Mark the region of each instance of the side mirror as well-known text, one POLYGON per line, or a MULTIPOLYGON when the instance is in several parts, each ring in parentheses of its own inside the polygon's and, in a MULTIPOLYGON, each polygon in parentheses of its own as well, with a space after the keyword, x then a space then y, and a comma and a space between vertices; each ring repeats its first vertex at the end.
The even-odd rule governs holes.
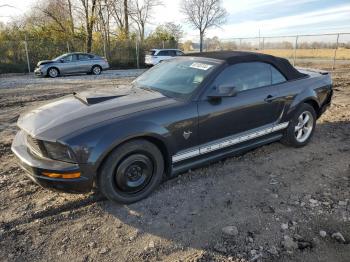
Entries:
POLYGON ((221 85, 214 87, 210 93, 209 93, 208 97, 213 98, 230 97, 235 96, 237 92, 235 87, 231 85, 227 85, 223 84, 224 85, 221 85))
POLYGON ((60 59, 60 62, 63 63, 65 62, 64 59, 60 59))

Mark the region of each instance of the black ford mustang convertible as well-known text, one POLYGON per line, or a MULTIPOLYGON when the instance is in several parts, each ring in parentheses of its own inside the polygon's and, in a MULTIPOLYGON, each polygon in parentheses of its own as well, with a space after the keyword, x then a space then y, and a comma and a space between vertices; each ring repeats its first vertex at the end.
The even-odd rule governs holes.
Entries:
POLYGON ((20 164, 32 180, 45 187, 70 192, 86 192, 91 190, 94 184, 110 200, 125 203, 137 201, 147 196, 165 179, 192 168, 269 143, 280 140, 291 146, 300 147, 308 143, 315 129, 316 120, 330 104, 332 95, 332 80, 327 72, 294 68, 287 60, 267 55, 245 52, 210 52, 185 56, 162 62, 137 78, 126 90, 120 91, 75 93, 40 107, 21 116, 18 121, 19 130, 12 144, 12 149, 20 164))

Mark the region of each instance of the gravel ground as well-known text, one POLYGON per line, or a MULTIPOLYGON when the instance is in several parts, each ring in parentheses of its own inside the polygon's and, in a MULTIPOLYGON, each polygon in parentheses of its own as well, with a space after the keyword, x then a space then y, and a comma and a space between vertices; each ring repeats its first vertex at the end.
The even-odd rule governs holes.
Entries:
POLYGON ((145 69, 129 69, 127 70, 108 70, 97 76, 93 75, 85 75, 87 74, 64 76, 53 79, 47 78, 35 77, 31 74, 6 74, 0 75, 0 89, 16 88, 27 87, 31 87, 31 85, 68 85, 81 84, 87 82, 93 82, 103 80, 111 80, 123 77, 135 77, 139 75, 145 71, 145 69))
POLYGON ((333 77, 335 94, 332 106, 319 120, 313 139, 308 146, 298 149, 287 147, 279 143, 274 143, 249 152, 239 157, 233 157, 212 165, 190 171, 162 184, 160 188, 147 199, 128 206, 111 203, 96 193, 77 195, 52 192, 33 184, 18 167, 10 149, 11 142, 17 129, 15 124, 19 114, 29 108, 70 93, 87 89, 116 88, 131 81, 142 70, 110 71, 98 76, 74 76, 52 79, 27 76, 4 76, 0 78, 0 211, 0 261, 350 261, 350 194, 349 190, 350 170, 350 72, 335 73, 333 77))

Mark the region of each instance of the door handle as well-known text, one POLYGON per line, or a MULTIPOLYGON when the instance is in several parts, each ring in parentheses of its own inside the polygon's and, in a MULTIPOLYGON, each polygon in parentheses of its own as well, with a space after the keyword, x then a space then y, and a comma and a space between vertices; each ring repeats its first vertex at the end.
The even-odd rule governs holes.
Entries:
POLYGON ((272 102, 275 98, 273 95, 269 95, 263 100, 266 102, 272 102))

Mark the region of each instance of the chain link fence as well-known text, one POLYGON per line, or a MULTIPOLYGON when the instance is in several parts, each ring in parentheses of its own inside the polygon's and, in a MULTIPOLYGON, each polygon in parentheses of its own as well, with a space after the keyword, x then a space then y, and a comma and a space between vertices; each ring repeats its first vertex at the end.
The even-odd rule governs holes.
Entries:
MULTIPOLYGON (((46 39, 24 39, 19 41, 12 40, 2 41, 0 43, 0 73, 24 73, 33 72, 34 69, 38 61, 43 60, 49 60, 65 53, 74 52, 85 52, 85 44, 84 40, 79 39, 68 41, 54 41, 46 39)), ((118 69, 123 68, 136 68, 144 66, 144 57, 147 50, 154 48, 177 48, 177 43, 173 41, 146 41, 142 44, 139 42, 130 40, 126 41, 111 41, 108 45, 102 40, 95 40, 93 44, 91 53, 106 57, 109 61, 110 67, 118 69)))
MULTIPOLYGON (((350 33, 338 33, 334 34, 306 35, 266 37, 235 38, 206 42, 204 44, 204 51, 223 50, 242 50, 260 52, 286 58, 295 66, 311 67, 329 70, 346 70, 350 69, 350 33)), ((41 60, 51 59, 64 53, 85 50, 85 42, 81 39, 76 39, 72 41, 54 41, 47 39, 25 39, 18 41, 0 41, 0 73, 32 72, 37 62, 41 60)), ((142 45, 136 41, 112 41, 107 45, 102 39, 93 41, 92 53, 106 57, 110 64, 111 68, 135 68, 144 66, 144 57, 147 50, 154 48, 178 48, 178 44, 173 41, 145 41, 142 45)))
POLYGON ((350 68, 350 33, 336 33, 334 34, 306 35, 285 36, 267 37, 235 38, 221 40, 219 44, 212 46, 207 46, 206 50, 233 50, 252 51, 264 53, 287 58, 294 66, 313 67, 332 71, 336 69, 344 69, 346 70, 350 68))

